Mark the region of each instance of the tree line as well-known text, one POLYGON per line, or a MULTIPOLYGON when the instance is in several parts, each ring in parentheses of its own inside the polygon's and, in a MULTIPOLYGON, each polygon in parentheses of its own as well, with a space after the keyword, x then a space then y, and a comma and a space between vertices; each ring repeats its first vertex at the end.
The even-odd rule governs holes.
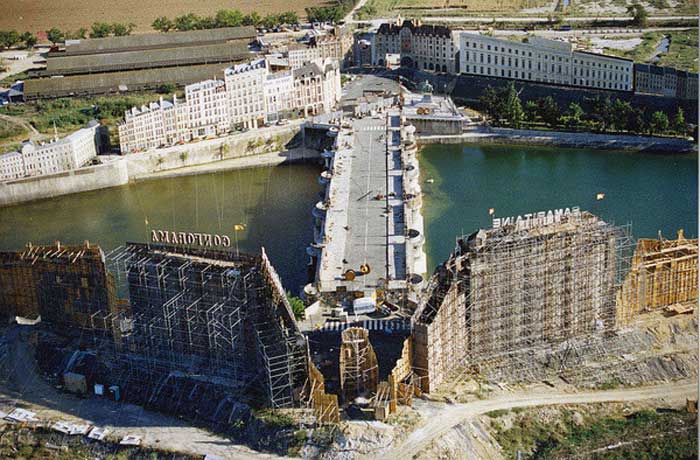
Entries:
POLYGON ((293 11, 289 11, 278 14, 270 14, 263 17, 256 12, 245 14, 238 10, 220 10, 213 16, 199 16, 193 13, 189 13, 176 17, 172 20, 165 16, 157 17, 152 24, 152 28, 160 32, 177 31, 185 31, 228 27, 249 26, 263 27, 270 28, 285 25, 291 25, 299 23, 298 15, 293 11))
POLYGON ((0 49, 4 49, 21 46, 25 48, 32 48, 37 42, 37 37, 33 34, 29 32, 25 32, 21 34, 14 30, 10 31, 0 31, 0 49))
POLYGON ((355 0, 337 0, 335 5, 320 7, 307 7, 305 9, 309 22, 319 22, 338 23, 351 11, 355 4, 355 0))
POLYGON ((548 96, 528 101, 523 105, 519 93, 512 82, 505 87, 499 88, 487 87, 480 99, 480 106, 494 125, 521 128, 527 126, 545 125, 550 128, 557 129, 561 128, 577 131, 606 132, 625 132, 650 135, 673 134, 688 136, 691 132, 691 126, 686 123, 683 110, 679 107, 672 117, 660 110, 654 111, 633 106, 630 102, 607 96, 596 96, 583 99, 583 105, 573 101, 563 109, 552 96, 548 96))

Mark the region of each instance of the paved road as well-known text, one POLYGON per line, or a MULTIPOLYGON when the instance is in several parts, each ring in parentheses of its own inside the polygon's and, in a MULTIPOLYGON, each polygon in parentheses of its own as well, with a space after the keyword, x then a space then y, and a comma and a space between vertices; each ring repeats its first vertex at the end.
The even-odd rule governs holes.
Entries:
MULTIPOLYGON (((530 23, 545 23, 550 21, 546 16, 521 16, 513 17, 491 16, 481 16, 477 17, 469 16, 428 16, 420 18, 424 23, 435 22, 458 23, 470 22, 487 23, 499 22, 530 23)), ((565 22, 584 22, 598 19, 613 22, 629 22, 633 17, 623 16, 613 16, 609 17, 603 16, 567 17, 565 22)), ((698 16, 652 16, 647 19, 650 20, 697 20, 698 16)), ((366 23, 379 24, 393 21, 397 18, 381 18, 368 21, 352 20, 345 21, 352 23, 366 23)))
MULTIPOLYGON (((667 401, 682 402, 688 397, 697 398, 697 383, 677 383, 666 384, 644 387, 614 390, 571 393, 559 391, 545 392, 526 392, 503 395, 490 399, 461 404, 445 405, 437 414, 430 417, 420 425, 400 444, 395 446, 388 452, 383 454, 381 458, 402 460, 410 458, 434 441, 449 432, 453 427, 481 414, 495 410, 548 405, 571 404, 584 404, 606 402, 631 401, 650 399, 663 399, 667 401)), ((423 404, 433 405, 437 403, 423 403, 417 401, 418 405, 423 404)))

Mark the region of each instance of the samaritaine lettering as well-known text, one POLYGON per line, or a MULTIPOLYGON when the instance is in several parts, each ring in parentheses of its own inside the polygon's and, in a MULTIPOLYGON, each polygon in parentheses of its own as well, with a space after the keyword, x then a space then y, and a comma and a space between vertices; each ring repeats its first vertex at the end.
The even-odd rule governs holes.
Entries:
POLYGON ((511 225, 515 225, 517 230, 527 229, 539 226, 548 225, 561 222, 563 218, 576 218, 580 217, 581 212, 579 207, 567 208, 535 212, 516 216, 502 217, 497 217, 493 218, 493 228, 499 228, 511 225))

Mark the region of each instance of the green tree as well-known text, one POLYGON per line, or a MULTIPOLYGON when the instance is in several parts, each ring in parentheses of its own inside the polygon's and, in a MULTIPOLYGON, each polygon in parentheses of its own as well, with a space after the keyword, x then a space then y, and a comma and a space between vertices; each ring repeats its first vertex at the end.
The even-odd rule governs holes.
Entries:
POLYGON ((47 31, 46 30, 48 40, 55 46, 56 44, 57 43, 64 40, 64 33, 59 30, 58 28, 54 27, 47 31))
POLYGON ((109 23, 101 22, 96 22, 91 25, 91 29, 90 36, 92 38, 103 38, 109 36, 112 31, 112 27, 109 23))
POLYGON ((606 131, 614 122, 614 117, 612 108, 612 104, 609 97, 597 96, 589 100, 591 107, 590 113, 589 115, 591 120, 598 126, 601 131, 606 131))
POLYGON ((162 32, 167 32, 175 28, 174 22, 165 16, 162 16, 155 19, 151 25, 154 30, 162 32))
POLYGON ((632 24, 636 25, 640 27, 646 27, 648 18, 648 13, 644 7, 644 6, 638 3, 633 4, 628 6, 626 12, 632 16, 632 24))
POLYGON ((176 90, 176 85, 171 83, 165 83, 167 84, 162 84, 157 88, 157 92, 160 94, 171 94, 175 92, 176 90))
POLYGON ((649 128, 649 134, 662 134, 668 130, 669 126, 669 121, 668 117, 663 111, 657 111, 652 113, 649 123, 648 130, 649 128))
POLYGON ((287 291, 287 297, 291 305, 292 309, 295 319, 299 320, 305 318, 305 307, 303 301, 299 297, 291 295, 291 293, 287 291))
POLYGON ((483 110, 486 114, 496 125, 500 124, 501 119, 504 111, 503 105, 503 101, 500 96, 500 92, 489 85, 485 90, 480 98, 480 103, 483 110))
POLYGON ((187 13, 189 14, 182 15, 175 18, 174 23, 176 30, 182 31, 195 30, 199 25, 200 21, 200 17, 192 13, 187 13))
POLYGON ((292 11, 287 11, 280 14, 279 17, 281 24, 291 25, 300 23, 299 22, 299 18, 296 12, 292 11))
POLYGON ((563 123, 569 128, 575 128, 581 125, 584 112, 582 108, 579 104, 575 102, 570 102, 566 115, 562 119, 563 123))
POLYGON ((80 28, 75 31, 71 32, 70 31, 65 33, 65 38, 68 39, 83 39, 87 38, 88 34, 88 30, 84 28, 80 28))
POLYGON ((645 114, 644 111, 638 108, 633 108, 631 112, 628 115, 625 124, 625 128, 627 131, 640 134, 645 132, 646 128, 645 114))
POLYGON ((630 114, 633 110, 631 104, 627 101, 623 101, 619 99, 615 99, 610 108, 611 112, 611 116, 609 121, 611 126, 619 130, 626 128, 627 121, 630 114))
POLYGON ((521 127, 524 117, 524 113, 522 107, 518 91, 517 91, 513 82, 510 82, 505 91, 504 98, 504 117, 509 125, 510 126, 517 129, 521 127))
POLYGON ((219 10, 215 16, 215 22, 217 27, 235 27, 243 25, 243 14, 238 10, 219 10))
POLYGON ((15 46, 19 44, 22 40, 20 34, 16 31, 0 31, 0 47, 5 48, 10 48, 15 46))
POLYGON ((673 118, 672 125, 674 131, 679 134, 687 135, 687 124, 685 120, 683 108, 678 107, 677 111, 673 118))
POLYGON ((22 42, 24 42, 26 48, 31 48, 35 46, 37 42, 37 37, 33 34, 30 32, 24 32, 20 37, 22 42))
POLYGON ((127 24, 117 23, 113 23, 111 26, 111 33, 115 36, 125 36, 130 35, 135 28, 135 24, 131 23, 127 24))
POLYGON ((256 12, 252 12, 244 16, 242 23, 243 25, 250 26, 257 26, 261 23, 261 19, 260 15, 256 12))
POLYGON ((540 117, 548 126, 553 127, 557 126, 558 123, 561 116, 561 111, 557 103, 551 96, 546 96, 548 97, 540 98, 537 102, 538 114, 540 117))
POLYGON ((535 101, 529 100, 531 101, 527 101, 524 107, 524 112, 526 121, 530 122, 534 122, 537 120, 538 112, 538 107, 535 101))

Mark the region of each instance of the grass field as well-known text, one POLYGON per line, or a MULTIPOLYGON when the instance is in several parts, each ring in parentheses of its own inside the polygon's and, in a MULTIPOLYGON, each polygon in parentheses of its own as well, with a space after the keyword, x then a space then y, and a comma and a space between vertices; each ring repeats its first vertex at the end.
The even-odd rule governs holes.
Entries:
POLYGON ((380 17, 389 14, 393 15, 400 14, 405 17, 418 17, 434 15, 449 16, 457 16, 486 13, 515 13, 526 8, 535 8, 553 4, 551 0, 369 0, 365 10, 372 14, 359 14, 360 19, 366 19, 370 17, 380 17))
POLYGON ((321 6, 326 4, 328 0, 301 0, 290 3, 283 0, 171 0, 149 1, 127 0, 118 1, 102 0, 89 1, 85 0, 1 0, 2 12, 0 16, 0 30, 12 30, 37 32, 54 27, 67 30, 75 30, 81 27, 88 28, 95 21, 131 23, 137 24, 136 33, 151 32, 150 25, 156 17, 163 16, 173 17, 191 12, 205 16, 214 15, 219 9, 238 9, 245 13, 256 11, 262 16, 267 14, 293 10, 303 17, 305 8, 311 6, 321 6))
POLYGON ((632 59, 636 62, 648 63, 655 53, 655 49, 657 44, 665 35, 669 35, 671 40, 668 52, 661 55, 659 59, 655 64, 674 67, 683 70, 698 72, 698 29, 683 30, 685 31, 655 32, 646 33, 642 36, 643 42, 633 49, 628 51, 623 51, 610 49, 606 49, 606 53, 613 54, 632 59))

